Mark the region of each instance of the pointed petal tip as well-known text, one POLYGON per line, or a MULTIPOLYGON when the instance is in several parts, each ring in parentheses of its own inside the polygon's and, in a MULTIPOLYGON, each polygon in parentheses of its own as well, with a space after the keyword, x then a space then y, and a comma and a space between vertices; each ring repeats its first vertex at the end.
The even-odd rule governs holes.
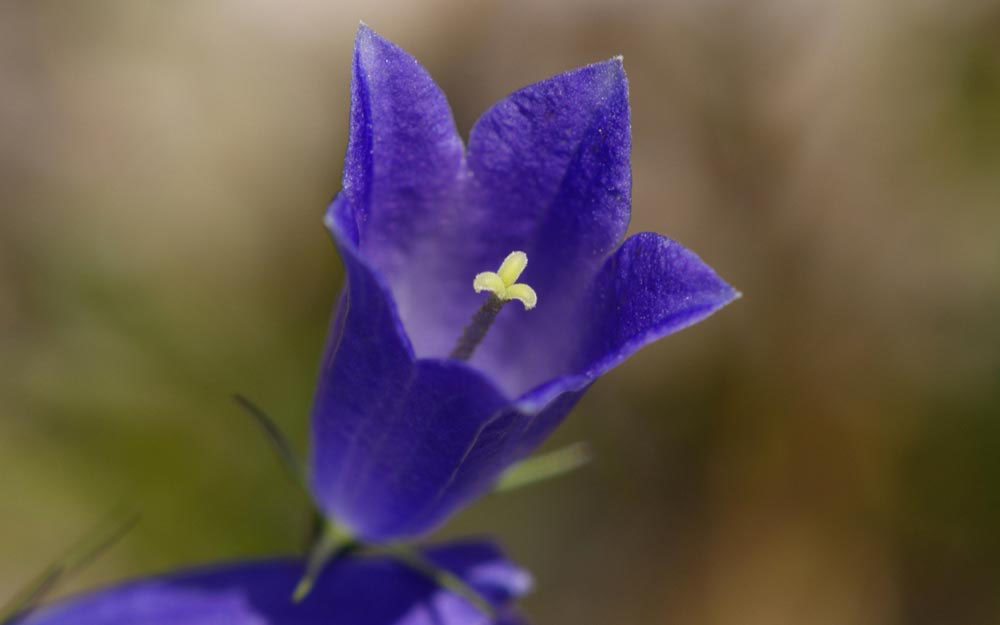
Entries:
POLYGON ((599 74, 603 74, 614 77, 625 77, 624 64, 624 59, 622 55, 618 55, 608 59, 591 63, 569 71, 564 74, 572 74, 580 71, 597 70, 599 74))
MULTIPOLYGON (((355 69, 362 71, 369 81, 373 80, 373 76, 385 76, 397 71, 410 72, 415 66, 417 73, 427 73, 419 61, 402 47, 389 39, 382 36, 362 21, 358 28, 355 41, 354 56, 355 69)), ((426 79, 430 81, 429 74, 426 79)), ((397 77, 393 80, 401 80, 397 77)))
POLYGON ((590 73, 593 87, 607 94, 613 94, 617 97, 628 99, 628 82, 622 54, 609 59, 597 62, 566 73, 570 75, 578 72, 582 73, 586 72, 590 73))
POLYGON ((393 49, 398 49, 398 47, 390 41, 380 35, 365 22, 361 21, 357 30, 355 42, 355 49, 357 53, 374 53, 380 50, 393 49))
POLYGON ((743 297, 743 293, 721 278, 714 269, 708 268, 714 276, 718 284, 718 303, 716 310, 720 309, 727 305, 736 301, 743 297))
POLYGON ((531 573, 524 569, 504 562, 500 562, 493 566, 497 571, 490 573, 483 567, 477 572, 473 572, 473 576, 478 573, 482 578, 481 582, 491 582, 499 586, 514 599, 528 595, 535 588, 535 581, 531 573))
POLYGON ((444 548, 464 549, 468 552, 479 556, 480 562, 466 571, 464 575, 469 583, 486 589, 491 588, 512 599, 522 597, 531 592, 535 586, 535 579, 530 572, 511 559, 504 549, 492 537, 482 536, 474 536, 464 540, 450 543, 444 548))
POLYGON ((608 73, 625 78, 624 59, 623 55, 619 54, 607 60, 595 63, 592 65, 605 68, 608 73))
POLYGON ((627 77, 624 69, 623 56, 619 55, 609 59, 595 62, 568 70, 524 87, 513 93, 508 98, 524 92, 538 89, 555 83, 589 85, 590 89, 598 92, 609 91, 621 91, 620 86, 625 85, 624 91, 627 95, 627 77))

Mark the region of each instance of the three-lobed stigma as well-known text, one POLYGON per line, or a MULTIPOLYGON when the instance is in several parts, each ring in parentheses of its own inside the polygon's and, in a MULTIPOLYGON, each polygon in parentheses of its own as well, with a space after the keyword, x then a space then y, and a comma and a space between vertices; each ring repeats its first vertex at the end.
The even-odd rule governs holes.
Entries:
POLYGON ((518 300, 524 305, 525 311, 535 307, 537 303, 537 295, 530 286, 516 282, 527 265, 527 255, 521 251, 513 251, 506 257, 497 272, 483 272, 475 276, 473 287, 477 294, 486 291, 490 294, 465 328, 450 356, 459 360, 469 360, 484 337, 504 305, 511 300, 518 300))
POLYGON ((537 295, 533 289, 526 284, 516 282, 528 263, 527 255, 521 251, 513 251, 505 259, 496 272, 483 272, 476 275, 473 284, 474 290, 478 293, 486 291, 490 292, 503 302, 517 300, 523 304, 525 310, 529 310, 535 307, 537 303, 537 295))

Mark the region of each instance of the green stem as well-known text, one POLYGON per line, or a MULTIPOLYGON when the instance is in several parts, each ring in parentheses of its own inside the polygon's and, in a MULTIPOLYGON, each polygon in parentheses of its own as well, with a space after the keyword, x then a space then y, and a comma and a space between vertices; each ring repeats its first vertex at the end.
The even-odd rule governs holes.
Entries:
POLYGON ((344 529, 331 522, 327 522, 317 540, 310 551, 304 573, 293 593, 292 599, 294 603, 298 603, 305 599, 314 587, 315 583, 326 564, 335 559, 346 555, 360 546, 358 542, 344 529))

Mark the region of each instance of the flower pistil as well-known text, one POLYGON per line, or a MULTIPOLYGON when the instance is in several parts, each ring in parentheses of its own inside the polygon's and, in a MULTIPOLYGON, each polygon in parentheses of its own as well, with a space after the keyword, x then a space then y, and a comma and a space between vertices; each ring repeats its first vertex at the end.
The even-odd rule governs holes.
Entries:
POLYGON ((468 360, 484 337, 504 304, 512 300, 519 300, 527 311, 535 307, 537 303, 537 295, 531 286, 516 282, 528 264, 527 255, 522 251, 512 251, 504 260, 496 272, 482 272, 476 275, 473 282, 473 288, 478 293, 486 291, 491 294, 466 327, 450 357, 461 360, 468 360))
POLYGON ((526 267, 528 261, 526 253, 519 251, 513 251, 504 260, 497 272, 483 272, 476 275, 473 284, 474 289, 477 293, 488 291, 504 302, 514 299, 521 301, 526 311, 535 307, 537 303, 537 296, 533 288, 526 284, 516 282, 526 267))

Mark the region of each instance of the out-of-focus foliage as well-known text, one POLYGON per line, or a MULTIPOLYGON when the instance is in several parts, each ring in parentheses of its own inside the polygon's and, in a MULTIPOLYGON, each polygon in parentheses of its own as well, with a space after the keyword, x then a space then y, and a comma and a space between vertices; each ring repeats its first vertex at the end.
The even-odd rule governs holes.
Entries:
POLYGON ((898 2, 792 0, 467 2, 169 2, 102 0, 91 2, 6 2, 0 11, 0 601, 123 501, 141 510, 141 526, 66 590, 182 564, 297 550, 308 527, 307 503, 282 472, 260 434, 228 397, 244 391, 273 414, 301 449, 324 328, 343 274, 319 220, 338 183, 346 132, 351 41, 361 18, 423 60, 450 98, 463 133, 488 105, 519 86, 589 62, 624 54, 633 104, 634 230, 660 230, 690 246, 744 292, 744 299, 710 320, 643 352, 596 385, 552 444, 588 439, 596 460, 579 474, 489 499, 461 516, 445 533, 495 530, 540 582, 525 609, 538 623, 813 624, 992 623, 1000 619, 1000 324, 1000 2, 985 0, 898 2))

